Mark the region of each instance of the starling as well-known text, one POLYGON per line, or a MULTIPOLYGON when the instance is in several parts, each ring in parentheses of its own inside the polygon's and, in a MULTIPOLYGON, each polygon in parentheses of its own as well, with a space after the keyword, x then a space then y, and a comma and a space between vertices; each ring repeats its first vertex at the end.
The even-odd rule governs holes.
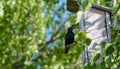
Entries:
POLYGON ((67 53, 70 47, 70 44, 74 43, 74 38, 73 27, 69 27, 71 28, 68 28, 67 34, 65 36, 65 53, 67 53))

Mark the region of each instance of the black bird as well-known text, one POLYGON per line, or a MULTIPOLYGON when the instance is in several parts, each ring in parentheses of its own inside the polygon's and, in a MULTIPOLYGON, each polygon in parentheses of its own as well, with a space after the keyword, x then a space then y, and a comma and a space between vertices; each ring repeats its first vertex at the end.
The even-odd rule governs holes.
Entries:
POLYGON ((69 27, 71 28, 68 28, 67 34, 65 36, 65 53, 67 53, 70 47, 70 44, 74 43, 74 38, 73 27, 69 27))

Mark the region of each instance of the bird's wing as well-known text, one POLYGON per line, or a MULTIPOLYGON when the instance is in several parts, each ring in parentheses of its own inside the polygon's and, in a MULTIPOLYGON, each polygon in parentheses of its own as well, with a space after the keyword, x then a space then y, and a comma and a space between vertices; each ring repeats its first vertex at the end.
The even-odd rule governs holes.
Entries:
POLYGON ((68 33, 67 35, 66 33, 65 40, 65 45, 68 45, 74 42, 74 33, 68 33))

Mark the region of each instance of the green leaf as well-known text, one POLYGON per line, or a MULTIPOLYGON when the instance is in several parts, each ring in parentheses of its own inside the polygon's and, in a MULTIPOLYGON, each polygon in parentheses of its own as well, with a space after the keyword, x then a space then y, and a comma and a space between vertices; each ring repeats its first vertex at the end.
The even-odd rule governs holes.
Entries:
POLYGON ((71 17, 69 19, 71 24, 75 24, 76 20, 74 19, 77 17, 73 16, 69 16, 71 17))
POLYGON ((87 69, 91 68, 90 63, 89 61, 85 67, 85 69, 87 69))
POLYGON ((90 45, 92 40, 90 38, 86 38, 86 44, 89 46, 90 45))
POLYGON ((80 50, 82 53, 85 49, 85 46, 83 45, 84 46, 80 46, 80 50))
POLYGON ((81 2, 82 6, 82 10, 86 11, 84 10, 90 10, 91 6, 92 6, 90 2, 88 1, 90 0, 82 0, 82 4, 81 2))
POLYGON ((75 35, 78 35, 80 33, 80 29, 75 29, 74 32, 75 35))
POLYGON ((78 41, 79 40, 79 36, 80 30, 79 29, 75 29, 74 31, 75 37, 75 41, 78 41))
POLYGON ((96 62, 99 58, 100 57, 100 53, 98 53, 94 55, 93 60, 94 61, 96 62))
POLYGON ((114 14, 117 14, 118 11, 119 13, 120 5, 119 3, 118 8, 117 6, 114 10, 114 14))
POLYGON ((77 44, 78 45, 82 44, 81 43, 78 39, 77 44))
POLYGON ((112 47, 111 44, 107 44, 106 46, 107 46, 105 50, 106 56, 107 56, 113 53, 114 51, 113 45, 112 47))
POLYGON ((100 69, 105 69, 105 62, 103 62, 105 61, 101 62, 100 67, 100 69))
POLYGON ((85 39, 86 37, 86 32, 80 32, 79 37, 81 39, 85 39))
POLYGON ((80 23, 80 21, 83 15, 83 11, 81 11, 77 12, 77 14, 76 23, 80 23))
POLYGON ((105 58, 105 62, 107 66, 111 66, 112 62, 111 64, 111 57, 110 56, 106 56, 105 58))
POLYGON ((106 42, 102 42, 101 44, 103 49, 104 47, 105 49, 106 42))

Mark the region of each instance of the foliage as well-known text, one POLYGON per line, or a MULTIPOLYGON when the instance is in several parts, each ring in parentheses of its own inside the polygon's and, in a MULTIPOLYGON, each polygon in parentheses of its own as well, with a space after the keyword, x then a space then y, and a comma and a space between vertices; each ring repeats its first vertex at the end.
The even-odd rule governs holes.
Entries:
POLYGON ((0 67, 4 68, 2 69, 11 68, 13 66, 18 66, 20 63, 21 65, 26 61, 28 62, 24 64, 28 65, 31 64, 33 54, 38 53, 38 50, 37 50, 39 46, 37 46, 37 43, 43 43, 43 42, 45 39, 46 27, 44 23, 43 13, 42 13, 44 8, 43 9, 44 5, 43 2, 39 1, 38 2, 30 0, 29 1, 11 0, 3 0, 2 2, 1 0, 2 6, 3 14, 0 19, 0 49, 1 53, 0 62, 0 67), (15 65, 15 63, 19 61, 20 59, 21 61, 21 62, 15 65), (40 10, 39 8, 40 6, 40 10))
MULTIPOLYGON (((0 2, 0 46, 0 67, 1 69, 5 69, 9 68, 10 69, 17 68, 34 69, 38 68, 45 69, 64 68, 68 68, 66 69, 73 68, 80 68, 82 65, 81 54, 85 47, 81 48, 81 50, 79 50, 80 46, 73 46, 68 54, 64 54, 64 39, 65 29, 66 24, 68 21, 69 17, 64 16, 65 11, 65 7, 64 9, 65 4, 64 3, 62 4, 58 3, 58 0, 53 0, 55 1, 51 2, 48 0, 3 0, 1 1, 0 2)), ((84 36, 84 34, 80 34, 83 36, 84 36)))

